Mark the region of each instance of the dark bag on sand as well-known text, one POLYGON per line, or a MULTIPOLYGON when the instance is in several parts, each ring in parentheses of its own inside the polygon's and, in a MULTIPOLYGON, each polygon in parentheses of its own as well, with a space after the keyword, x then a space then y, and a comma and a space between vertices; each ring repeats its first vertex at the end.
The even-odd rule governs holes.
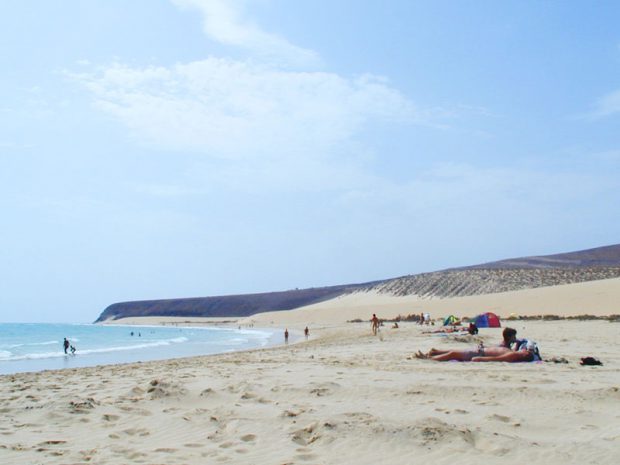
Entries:
POLYGON ((583 365, 603 365, 602 362, 601 362, 595 358, 591 357, 588 356, 588 357, 581 358, 581 360, 580 364, 583 365))

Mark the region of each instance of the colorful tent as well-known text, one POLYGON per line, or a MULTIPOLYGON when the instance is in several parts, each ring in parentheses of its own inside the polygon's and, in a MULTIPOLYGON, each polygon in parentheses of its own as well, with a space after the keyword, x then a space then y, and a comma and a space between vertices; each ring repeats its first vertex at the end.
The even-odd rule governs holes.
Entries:
POLYGON ((501 327, 500 319, 496 314, 489 312, 478 315, 474 320, 475 325, 479 328, 485 328, 489 327, 493 328, 497 328, 501 327))
POLYGON ((460 321, 456 316, 452 315, 451 315, 446 318, 445 319, 443 323, 444 326, 456 325, 460 324, 460 321))

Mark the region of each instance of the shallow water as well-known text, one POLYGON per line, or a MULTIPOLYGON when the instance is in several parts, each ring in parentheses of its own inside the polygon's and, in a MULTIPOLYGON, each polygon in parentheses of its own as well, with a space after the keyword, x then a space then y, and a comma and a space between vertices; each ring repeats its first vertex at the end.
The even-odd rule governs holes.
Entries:
POLYGON ((89 366, 174 358, 219 353, 263 347, 275 343, 274 329, 250 329, 191 327, 135 326, 109 326, 86 324, 30 324, 0 323, 0 374, 89 366), (63 343, 65 337, 76 349, 75 354, 64 354, 63 343))

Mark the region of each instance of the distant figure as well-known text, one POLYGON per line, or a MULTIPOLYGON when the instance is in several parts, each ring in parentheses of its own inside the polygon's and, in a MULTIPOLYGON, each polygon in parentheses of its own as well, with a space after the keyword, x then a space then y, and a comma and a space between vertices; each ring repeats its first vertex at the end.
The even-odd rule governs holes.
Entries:
POLYGON ((424 323, 429 326, 431 318, 430 317, 430 313, 426 313, 423 315, 424 319, 424 323))
POLYGON ((424 321, 424 315, 422 312, 419 317, 419 324, 422 325, 423 325, 424 321))
POLYGON ((139 331, 138 336, 139 337, 141 337, 141 333, 139 331))
POLYGON ((308 339, 309 335, 309 330, 307 326, 306 326, 304 330, 304 334, 306 339, 308 339))
POLYGON ((72 355, 75 355, 76 350, 75 346, 71 345, 70 346, 70 350, 72 355))
POLYGON ((285 329, 284 336, 286 344, 288 342, 289 334, 288 329, 285 329))
POLYGON ((65 336, 63 343, 64 353, 66 354, 69 352, 67 352, 70 346, 70 344, 66 337, 65 336))
POLYGON ((376 314, 373 314, 371 321, 371 324, 373 335, 376 335, 380 323, 378 318, 377 318, 376 314))
POLYGON ((134 336, 134 332, 132 330, 130 333, 130 336, 134 336))
POLYGON ((473 322, 470 322, 469 324, 468 331, 470 335, 474 335, 479 333, 477 325, 473 322))

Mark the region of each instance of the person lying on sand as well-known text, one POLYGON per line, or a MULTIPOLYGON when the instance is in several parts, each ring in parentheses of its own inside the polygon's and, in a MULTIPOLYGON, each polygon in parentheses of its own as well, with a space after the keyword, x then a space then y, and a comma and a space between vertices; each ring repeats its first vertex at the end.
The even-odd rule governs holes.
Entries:
POLYGON ((524 362, 541 361, 540 354, 536 343, 529 340, 524 340, 521 344, 517 345, 515 349, 500 355, 490 356, 486 354, 482 356, 476 356, 471 359, 472 362, 507 362, 511 363, 520 362, 524 362))
POLYGON ((540 355, 537 346, 533 341, 529 341, 525 339, 521 340, 516 338, 517 331, 512 328, 505 328, 503 332, 503 341, 496 347, 485 347, 481 344, 476 350, 443 350, 431 349, 426 355, 420 351, 415 354, 416 358, 430 359, 437 361, 452 361, 450 360, 463 361, 488 362, 493 361, 519 362, 540 360, 540 355))

